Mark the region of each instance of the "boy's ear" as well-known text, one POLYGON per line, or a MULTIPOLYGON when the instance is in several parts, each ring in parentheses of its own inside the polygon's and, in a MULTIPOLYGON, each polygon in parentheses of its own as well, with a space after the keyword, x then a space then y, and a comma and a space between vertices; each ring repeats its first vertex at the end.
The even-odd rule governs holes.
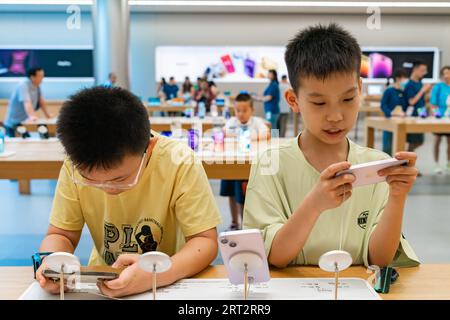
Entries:
POLYGON ((286 89, 284 96, 284 97, 291 109, 294 113, 300 113, 300 108, 297 97, 293 89, 291 88, 287 90, 286 89))
POLYGON ((363 84, 362 79, 363 78, 359 77, 358 88, 358 92, 360 96, 362 93, 363 84))

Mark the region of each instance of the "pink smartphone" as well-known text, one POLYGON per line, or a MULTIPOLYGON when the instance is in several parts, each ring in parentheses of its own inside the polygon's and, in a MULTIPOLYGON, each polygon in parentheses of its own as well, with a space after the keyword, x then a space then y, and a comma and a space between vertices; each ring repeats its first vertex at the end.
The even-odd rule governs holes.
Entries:
POLYGON ((221 56, 222 63, 223 63, 228 73, 234 73, 235 71, 234 65, 231 56, 227 54, 228 55, 221 56))
POLYGON ((397 166, 405 165, 409 162, 406 160, 400 160, 393 158, 383 160, 375 161, 366 163, 354 165, 347 170, 341 171, 335 175, 338 176, 349 173, 349 174, 353 174, 356 178, 352 185, 354 187, 364 186, 378 183, 386 180, 386 176, 379 176, 377 171, 387 168, 397 166))
POLYGON ((369 74, 369 78, 387 78, 391 76, 392 75, 392 71, 393 65, 392 59, 384 55, 377 53, 373 53, 369 55, 370 63, 369 74))
POLYGON ((229 278, 230 282, 235 285, 244 283, 244 274, 236 265, 236 261, 246 261, 244 258, 249 256, 258 257, 260 258, 252 261, 247 261, 253 267, 248 270, 249 283, 260 283, 270 281, 270 274, 263 240, 260 229, 248 229, 246 230, 232 231, 220 233, 218 239, 220 252, 229 278), (244 257, 243 260, 239 257, 244 257))

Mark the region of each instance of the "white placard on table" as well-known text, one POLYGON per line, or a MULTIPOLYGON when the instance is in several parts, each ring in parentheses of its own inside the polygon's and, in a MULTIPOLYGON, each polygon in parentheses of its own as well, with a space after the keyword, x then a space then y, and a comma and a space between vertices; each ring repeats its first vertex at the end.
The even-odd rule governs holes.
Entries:
MULTIPOLYGON (((274 278, 267 283, 250 285, 248 300, 334 300, 334 278, 274 278)), ((185 279, 163 288, 157 288, 157 300, 242 300, 243 285, 236 286, 231 284, 228 279, 185 279)), ((358 278, 340 278, 339 300, 382 300, 366 280, 358 278)), ((68 300, 107 299, 101 295, 95 284, 83 284, 76 292, 67 292, 64 299, 68 300)), ((19 299, 28 300, 58 300, 59 296, 46 293, 35 281, 22 295, 19 299)), ((133 300, 152 300, 151 292, 144 293, 123 298, 133 300)))

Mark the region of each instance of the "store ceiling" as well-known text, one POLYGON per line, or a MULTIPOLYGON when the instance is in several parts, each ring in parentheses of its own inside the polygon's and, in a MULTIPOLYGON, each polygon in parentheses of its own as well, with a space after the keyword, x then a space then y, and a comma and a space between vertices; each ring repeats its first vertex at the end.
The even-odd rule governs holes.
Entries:
MULTIPOLYGON (((129 2, 132 12, 188 13, 272 13, 295 14, 301 13, 314 14, 366 14, 369 7, 378 6, 383 14, 421 14, 450 15, 450 1, 437 0, 433 1, 403 1, 399 0, 387 1, 339 1, 335 0, 327 1, 307 1, 289 0, 285 1, 263 0, 229 0, 225 1, 203 0, 191 1, 181 0, 177 1, 169 0, 164 1, 146 0, 130 0, 129 2)), ((1 0, 0 5, 0 12, 65 12, 70 5, 78 5, 84 11, 90 11, 93 1, 89 0, 7 0, 1 0)))

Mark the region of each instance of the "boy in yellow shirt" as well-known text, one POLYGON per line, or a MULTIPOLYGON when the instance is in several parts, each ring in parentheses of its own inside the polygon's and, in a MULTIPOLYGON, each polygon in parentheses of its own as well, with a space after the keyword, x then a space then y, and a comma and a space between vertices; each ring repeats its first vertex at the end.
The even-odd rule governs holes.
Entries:
MULTIPOLYGON (((118 279, 101 283, 98 288, 105 294, 112 297, 131 295, 151 289, 151 274, 145 272, 137 266, 139 254, 157 250, 172 256, 172 268, 158 277, 158 286, 168 285, 180 279, 194 275, 209 265, 217 254, 217 237, 216 226, 221 223, 220 215, 202 165, 188 147, 151 131, 147 111, 138 98, 126 90, 119 88, 94 87, 80 91, 65 102, 58 119, 57 133, 68 157, 63 164, 57 184, 48 232, 40 247, 41 252, 53 252, 60 251, 73 253, 79 241, 84 224, 88 226, 95 245, 88 265, 111 265, 115 267, 126 267, 118 279), (186 242, 180 251, 177 245, 186 242)), ((45 278, 40 268, 36 274, 41 287, 52 293, 58 292, 58 285, 45 278)))
POLYGON ((248 186, 244 211, 244 227, 262 229, 269 263, 280 268, 292 264, 317 265, 321 255, 327 251, 341 249, 351 253, 354 264, 386 266, 413 266, 419 264, 419 260, 401 234, 403 214, 406 198, 417 176, 416 154, 411 152, 399 152, 394 157, 409 160, 408 166, 385 169, 377 173, 387 177, 386 182, 351 189, 354 175, 348 174, 336 177, 336 173, 348 169, 350 165, 388 158, 386 154, 379 151, 359 146, 345 137, 356 122, 359 107, 362 83, 360 78, 361 50, 355 38, 336 24, 325 26, 320 25, 301 30, 287 46, 285 59, 292 88, 285 93, 285 98, 293 111, 302 114, 304 129, 296 138, 285 144, 262 153, 252 167, 248 186), (279 169, 268 175, 270 166, 279 169))

